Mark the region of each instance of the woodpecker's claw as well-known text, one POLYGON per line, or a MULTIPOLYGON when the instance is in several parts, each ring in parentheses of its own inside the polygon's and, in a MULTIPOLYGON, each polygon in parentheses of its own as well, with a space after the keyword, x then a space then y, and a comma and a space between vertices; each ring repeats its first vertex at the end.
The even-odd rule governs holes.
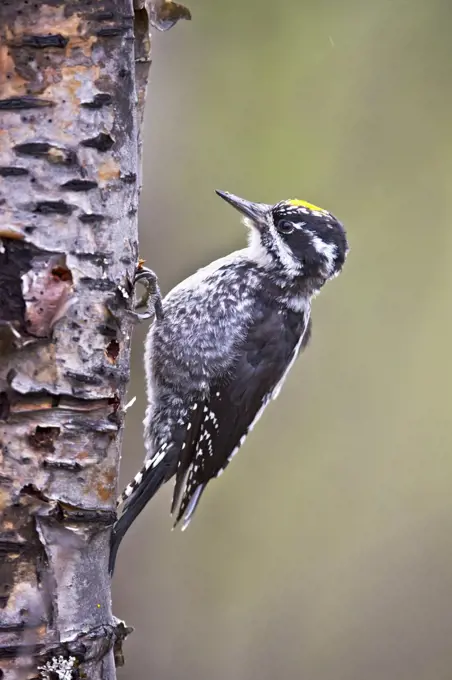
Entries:
POLYGON ((142 296, 138 299, 134 309, 134 316, 140 320, 145 320, 154 316, 158 320, 163 319, 163 310, 161 294, 158 282, 158 277, 153 271, 140 265, 135 272, 133 283, 134 289, 137 283, 141 283, 145 290, 142 296), (146 308, 145 312, 141 313, 136 311, 141 308, 146 308))

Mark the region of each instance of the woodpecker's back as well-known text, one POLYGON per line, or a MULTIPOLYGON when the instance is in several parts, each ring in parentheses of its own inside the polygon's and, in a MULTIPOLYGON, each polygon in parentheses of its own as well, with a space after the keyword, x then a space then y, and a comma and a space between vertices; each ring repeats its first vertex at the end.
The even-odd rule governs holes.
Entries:
POLYGON ((249 246, 212 263, 176 286, 163 301, 163 317, 155 320, 147 336, 145 360, 148 400, 145 421, 146 462, 143 468, 125 490, 120 499, 124 504, 123 512, 113 529, 111 565, 112 570, 119 543, 129 526, 162 484, 175 476, 175 485, 171 512, 176 514, 175 525, 183 518, 183 529, 187 526, 209 481, 223 472, 270 400, 276 397, 293 362, 309 340, 311 300, 327 280, 338 274, 344 263, 348 247, 343 227, 330 213, 303 201, 294 200, 284 201, 274 206, 252 203, 223 192, 217 193, 241 212, 250 231, 249 246))

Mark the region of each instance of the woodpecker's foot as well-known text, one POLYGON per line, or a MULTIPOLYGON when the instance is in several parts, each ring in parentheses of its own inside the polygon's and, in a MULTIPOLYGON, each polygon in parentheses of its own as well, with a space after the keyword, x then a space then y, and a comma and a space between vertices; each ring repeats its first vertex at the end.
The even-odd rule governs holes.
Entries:
POLYGON ((163 310, 161 294, 158 282, 158 277, 153 271, 139 264, 135 272, 133 283, 133 289, 139 282, 144 288, 144 294, 138 299, 133 312, 135 317, 139 320, 145 320, 155 316, 156 320, 161 320, 163 317, 163 310), (145 307, 144 313, 136 311, 145 307))

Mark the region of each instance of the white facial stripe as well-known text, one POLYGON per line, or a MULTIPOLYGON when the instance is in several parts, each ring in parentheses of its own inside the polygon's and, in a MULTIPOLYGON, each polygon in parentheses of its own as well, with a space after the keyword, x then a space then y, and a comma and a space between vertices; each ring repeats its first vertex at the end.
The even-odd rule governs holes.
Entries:
MULTIPOLYGON (((249 243, 248 252, 251 259, 264 267, 272 266, 273 260, 272 256, 268 251, 266 247, 262 244, 260 233, 253 221, 246 217, 241 220, 249 230, 249 243)), ((269 216, 267 223, 268 228, 271 233, 271 237, 277 249, 277 255, 280 261, 288 273, 294 276, 300 275, 302 268, 301 264, 293 255, 289 247, 285 244, 283 240, 276 230, 271 217, 269 216)))
MULTIPOLYGON (((276 249, 278 258, 288 274, 294 276, 299 276, 303 270, 303 265, 294 255, 291 249, 286 243, 277 230, 270 215, 267 217, 267 225, 271 238, 276 249)), ((260 232, 254 223, 253 220, 247 217, 243 217, 242 222, 249 230, 249 235, 248 240, 249 244, 247 249, 250 259, 264 267, 272 266, 273 259, 271 254, 262 242, 260 232)), ((318 236, 308 229, 307 230, 311 236, 311 242, 317 252, 325 257, 327 274, 330 275, 334 270, 334 262, 337 255, 337 245, 325 242, 318 236)), ((294 222, 293 225, 295 230, 302 230, 306 228, 307 222, 294 222)), ((318 216, 324 216, 329 213, 322 213, 306 209, 306 213, 318 216)), ((292 213, 297 214, 305 211, 303 208, 299 208, 292 213)), ((291 211, 287 211, 289 219, 291 211)))
POLYGON ((257 263, 265 268, 270 266, 273 264, 273 260, 270 254, 262 244, 260 235, 251 219, 244 217, 243 222, 249 230, 248 241, 248 248, 250 259, 257 263))
POLYGON ((331 273, 333 269, 334 261, 336 257, 337 253, 337 248, 335 244, 329 243, 324 242, 319 236, 311 234, 311 240, 312 244, 318 253, 322 254, 326 259, 329 273, 331 273))
POLYGON ((273 221, 269 226, 272 238, 278 250, 278 257, 288 273, 294 276, 300 275, 302 268, 302 264, 294 257, 290 248, 286 244, 278 233, 273 223, 273 221))

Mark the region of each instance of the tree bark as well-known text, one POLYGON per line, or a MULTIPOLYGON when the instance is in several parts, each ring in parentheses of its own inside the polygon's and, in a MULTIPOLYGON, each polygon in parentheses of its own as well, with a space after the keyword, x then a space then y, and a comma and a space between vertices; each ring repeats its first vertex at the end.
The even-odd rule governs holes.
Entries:
POLYGON ((108 562, 110 528, 115 516, 116 485, 124 421, 124 408, 130 356, 132 281, 137 261, 137 221, 141 143, 139 139, 149 63, 148 13, 142 6, 135 13, 131 0, 45 0, 0 0, 0 679, 47 678, 110 680, 115 677, 114 650, 128 630, 112 616, 108 562))

